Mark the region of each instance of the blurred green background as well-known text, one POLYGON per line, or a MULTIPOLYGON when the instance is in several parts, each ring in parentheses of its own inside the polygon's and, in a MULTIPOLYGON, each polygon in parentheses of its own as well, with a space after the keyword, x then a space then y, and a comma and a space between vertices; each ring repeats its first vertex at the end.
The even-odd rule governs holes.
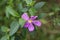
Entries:
POLYGON ((0 40, 60 40, 60 0, 0 0, 0 40), (35 30, 33 32, 29 32, 28 29, 24 28, 23 26, 25 22, 21 17, 21 15, 25 12, 26 12, 30 15, 28 16, 37 15, 38 17, 38 21, 39 19, 42 23, 41 27, 35 27, 35 30))

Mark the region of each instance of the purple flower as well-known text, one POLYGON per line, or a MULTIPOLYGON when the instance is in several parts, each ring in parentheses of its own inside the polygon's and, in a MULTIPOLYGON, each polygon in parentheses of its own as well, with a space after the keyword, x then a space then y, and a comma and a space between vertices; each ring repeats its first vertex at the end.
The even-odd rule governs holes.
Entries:
POLYGON ((38 20, 34 20, 38 17, 36 16, 31 16, 29 19, 29 15, 28 17, 27 13, 24 13, 22 16, 23 19, 27 21, 26 22, 24 26, 26 29, 27 27, 29 31, 33 31, 34 29, 34 28, 33 24, 37 26, 41 26, 41 22, 38 20))

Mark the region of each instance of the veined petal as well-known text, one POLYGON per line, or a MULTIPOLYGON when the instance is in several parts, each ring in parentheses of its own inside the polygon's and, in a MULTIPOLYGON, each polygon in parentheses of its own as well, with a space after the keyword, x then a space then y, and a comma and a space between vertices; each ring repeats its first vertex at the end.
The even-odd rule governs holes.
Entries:
POLYGON ((33 20, 37 18, 39 16, 31 16, 31 18, 29 19, 33 20))
POLYGON ((25 20, 29 20, 29 15, 28 17, 27 13, 23 13, 25 14, 22 14, 22 18, 25 20))
POLYGON ((24 26, 25 28, 29 27, 30 23, 28 22, 26 22, 24 26))
POLYGON ((29 31, 34 31, 34 27, 31 22, 28 28, 29 31))
POLYGON ((37 26, 41 26, 41 22, 39 20, 35 20, 34 19, 33 24, 37 26))

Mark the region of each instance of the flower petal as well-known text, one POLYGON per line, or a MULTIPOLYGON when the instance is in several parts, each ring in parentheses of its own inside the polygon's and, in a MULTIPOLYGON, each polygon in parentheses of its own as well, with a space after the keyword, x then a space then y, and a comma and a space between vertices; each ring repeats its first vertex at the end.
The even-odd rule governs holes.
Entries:
POLYGON ((35 19, 39 16, 31 16, 30 20, 31 19, 34 20, 35 19))
POLYGON ((31 22, 28 28, 29 31, 34 31, 34 27, 31 22))
POLYGON ((41 26, 41 22, 39 20, 35 20, 34 19, 33 24, 37 26, 41 26))
POLYGON ((28 22, 26 22, 24 26, 25 28, 29 27, 30 23, 28 22))
POLYGON ((29 20, 29 15, 28 17, 27 13, 24 13, 22 16, 23 19, 25 20, 29 20))

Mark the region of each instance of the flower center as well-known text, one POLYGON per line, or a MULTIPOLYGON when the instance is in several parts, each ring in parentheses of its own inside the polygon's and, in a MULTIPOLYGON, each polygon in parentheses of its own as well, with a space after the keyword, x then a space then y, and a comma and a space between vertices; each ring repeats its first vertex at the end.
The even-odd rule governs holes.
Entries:
POLYGON ((33 22, 31 21, 33 20, 28 20, 29 23, 33 22))

